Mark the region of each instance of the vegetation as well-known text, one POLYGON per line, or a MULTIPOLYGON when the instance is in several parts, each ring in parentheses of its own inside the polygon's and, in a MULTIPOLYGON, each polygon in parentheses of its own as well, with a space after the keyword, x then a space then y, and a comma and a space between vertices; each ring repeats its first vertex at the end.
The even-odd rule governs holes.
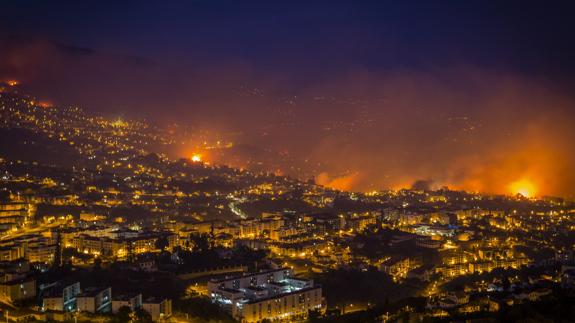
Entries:
POLYGON ((189 298, 186 298, 174 300, 173 306, 173 310, 181 313, 194 322, 210 321, 223 322, 233 322, 232 318, 226 314, 216 305, 212 303, 208 298, 200 297, 193 297, 189 298))
POLYGON ((374 304, 386 300, 394 300, 411 296, 417 289, 414 282, 401 284, 395 283, 389 275, 388 275, 373 268, 366 271, 356 270, 335 270, 315 276, 314 280, 322 286, 323 294, 326 295, 327 303, 330 308, 337 307, 341 308, 352 303, 370 303, 374 304))

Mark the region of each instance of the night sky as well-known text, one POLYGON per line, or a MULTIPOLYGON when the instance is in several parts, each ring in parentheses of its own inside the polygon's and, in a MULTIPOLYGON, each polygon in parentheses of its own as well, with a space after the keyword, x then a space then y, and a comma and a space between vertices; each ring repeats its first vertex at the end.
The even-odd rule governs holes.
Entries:
MULTIPOLYGON (((320 183, 342 189, 363 190, 408 187, 417 180, 433 189, 441 186, 497 193, 513 193, 517 186, 529 185, 534 194, 575 196, 574 103, 575 72, 574 5, 567 2, 491 1, 174 1, 11 1, 0 4, 0 78, 19 78, 27 90, 56 104, 79 104, 87 110, 108 116, 143 117, 159 125, 178 123, 225 133, 241 133, 240 143, 281 152, 301 161, 320 183)), ((286 165, 283 173, 300 176, 286 165)))

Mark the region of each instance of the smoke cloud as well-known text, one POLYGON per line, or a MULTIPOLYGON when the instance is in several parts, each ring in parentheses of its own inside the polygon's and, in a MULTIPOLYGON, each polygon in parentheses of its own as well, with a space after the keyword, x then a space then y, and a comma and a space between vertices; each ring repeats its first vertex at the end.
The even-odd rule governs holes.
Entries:
MULTIPOLYGON (((88 110, 110 116, 145 117, 162 126, 177 123, 216 133, 223 138, 230 135, 236 146, 244 147, 241 153, 230 151, 218 157, 216 162, 245 166, 247 158, 255 162, 270 153, 277 163, 267 169, 306 179, 313 177, 320 184, 343 190, 367 191, 388 188, 412 187, 435 189, 443 186, 481 192, 512 194, 529 185, 530 194, 573 196, 575 192, 575 176, 571 169, 575 162, 575 152, 573 148, 575 111, 573 98, 552 83, 510 71, 486 68, 468 64, 454 64, 421 68, 401 68, 375 69, 359 66, 337 70, 325 78, 304 81, 293 75, 265 71, 241 59, 218 62, 210 65, 192 63, 194 58, 157 60, 55 43, 41 38, 10 37, 0 38, 0 78, 18 78, 30 92, 58 104, 80 104, 88 110)), ((174 154, 187 154, 191 147, 174 148, 174 154)))

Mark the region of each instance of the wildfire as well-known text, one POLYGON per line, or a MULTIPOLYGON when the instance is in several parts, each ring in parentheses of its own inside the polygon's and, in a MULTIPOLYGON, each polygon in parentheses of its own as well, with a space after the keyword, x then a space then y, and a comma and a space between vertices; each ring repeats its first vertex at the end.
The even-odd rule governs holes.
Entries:
POLYGON ((42 108, 49 108, 53 106, 53 104, 47 101, 42 101, 37 104, 42 108))
POLYGON ((532 197, 536 194, 537 190, 535 184, 531 181, 528 179, 523 178, 518 180, 511 183, 509 187, 511 192, 514 194, 519 194, 525 197, 532 197))
POLYGON ((199 154, 193 154, 191 158, 191 161, 194 162, 201 162, 202 160, 202 156, 199 154))

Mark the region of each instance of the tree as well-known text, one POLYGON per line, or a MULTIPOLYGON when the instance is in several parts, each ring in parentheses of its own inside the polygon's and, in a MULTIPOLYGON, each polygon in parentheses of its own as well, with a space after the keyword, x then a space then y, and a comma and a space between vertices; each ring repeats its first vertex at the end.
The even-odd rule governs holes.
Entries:
POLYGON ((508 291, 510 288, 511 284, 508 277, 504 277, 502 280, 502 286, 504 291, 508 291))
POLYGON ((194 234, 189 237, 193 246, 192 249, 193 252, 204 252, 210 249, 210 245, 208 235, 206 234, 194 234))
POLYGON ((149 323, 153 322, 152 319, 151 314, 146 311, 143 309, 139 308, 135 310, 134 315, 135 318, 134 321, 140 323, 149 323))
POLYGON ((267 255, 267 251, 263 250, 253 250, 245 246, 241 246, 233 249, 232 258, 231 258, 234 263, 241 264, 245 264, 249 266, 249 270, 255 270, 256 264, 264 259, 267 255))
POLYGON ((102 269, 102 262, 101 258, 95 258, 94 260, 94 264, 93 268, 98 271, 102 269))
POLYGON ((220 307, 216 304, 212 303, 208 298, 200 297, 191 297, 193 298, 179 299, 174 301, 174 310, 188 315, 193 317, 192 322, 200 321, 221 322, 234 322, 232 318, 225 312, 222 312, 220 307))
POLYGON ((110 323, 120 323, 129 322, 131 319, 130 315, 131 313, 131 309, 127 306, 123 306, 118 309, 118 310, 110 320, 107 321, 110 323))
POLYGON ((167 238, 168 237, 163 236, 159 238, 158 238, 155 243, 155 247, 163 252, 164 252, 167 247, 169 246, 169 242, 167 238))
POLYGON ((321 322, 321 313, 317 310, 309 310, 308 313, 308 317, 307 322, 311 323, 320 322, 321 322))

